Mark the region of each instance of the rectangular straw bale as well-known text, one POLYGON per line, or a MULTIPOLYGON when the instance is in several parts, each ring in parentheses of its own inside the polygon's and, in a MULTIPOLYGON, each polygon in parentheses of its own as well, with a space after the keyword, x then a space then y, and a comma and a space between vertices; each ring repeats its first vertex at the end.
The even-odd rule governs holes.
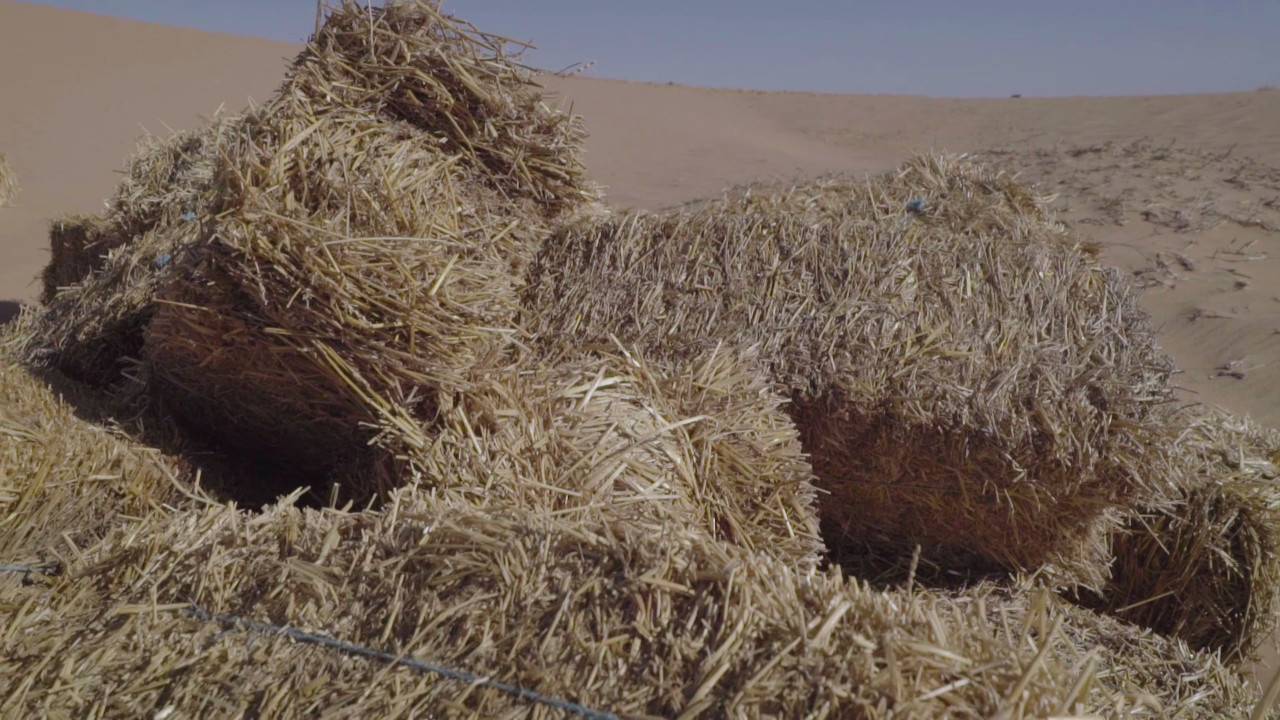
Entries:
POLYGON ((1173 413, 1169 424, 1183 429, 1176 441, 1161 449, 1155 461, 1166 463, 1170 475, 1179 479, 1179 492, 1173 505, 1153 508, 1139 506, 1127 515, 1125 528, 1112 537, 1113 573, 1100 596, 1085 594, 1085 604, 1183 641, 1193 647, 1220 652, 1230 662, 1250 661, 1273 637, 1280 608, 1280 433, 1219 411, 1194 406, 1173 413))
MULTIPOLYGON (((183 474, 174 460, 126 438, 121 432, 109 430, 82 419, 46 383, 13 363, 12 359, 0 351, 0 564, 70 562, 81 550, 98 542, 121 516, 145 514, 178 494, 175 483, 183 474)), ((92 402, 89 390, 63 381, 63 392, 85 394, 78 404, 92 402)))
POLYGON ((110 384, 141 354, 142 332, 154 311, 156 296, 190 248, 209 239, 200 219, 215 213, 214 164, 227 130, 241 120, 240 116, 218 114, 204 128, 177 133, 168 138, 144 137, 128 163, 122 180, 101 216, 68 216, 52 223, 50 237, 52 256, 43 273, 42 301, 46 307, 21 344, 26 363, 56 368, 81 381, 96 385, 110 384))
POLYGON ((1105 533, 1113 510, 1140 495, 1157 498, 1167 491, 1167 479, 1146 475, 1135 459, 1163 431, 1151 414, 1168 396, 1169 360, 1159 349, 1131 284, 1116 271, 1104 268, 1022 188, 1005 177, 959 159, 921 156, 888 175, 863 182, 832 179, 785 189, 747 189, 718 201, 657 215, 634 213, 560 232, 546 243, 528 274, 523 320, 537 344, 548 347, 598 342, 612 334, 654 356, 682 356, 715 342, 757 346, 778 392, 787 398, 825 495, 821 509, 830 548, 867 543, 908 555, 918 542, 928 554, 962 553, 1003 566, 1096 586, 1106 573, 1105 533))
POLYGON ((818 566, 823 548, 818 528, 811 469, 800 447, 798 433, 763 377, 750 350, 715 348, 680 365, 661 364, 619 347, 592 352, 575 352, 546 364, 528 357, 501 371, 488 371, 442 416, 428 449, 409 458, 419 469, 421 482, 435 492, 461 496, 478 505, 514 506, 568 520, 621 519, 660 535, 675 526, 775 558, 802 571, 818 566))
POLYGON ((398 492, 383 512, 354 514, 278 506, 255 518, 219 505, 158 512, 118 530, 85 553, 35 604, 0 604, 6 629, 0 660, 0 710, 8 714, 79 714, 91 708, 107 716, 340 715, 365 717, 416 714, 468 717, 543 716, 546 711, 481 685, 471 686, 267 634, 252 638, 180 612, 191 600, 208 610, 298 629, 508 683, 621 716, 789 718, 808 714, 844 718, 1126 716, 1140 703, 1194 717, 1246 718, 1257 691, 1214 657, 1038 594, 978 586, 960 594, 918 590, 874 591, 833 571, 802 576, 770 560, 674 527, 662 535, 622 522, 569 522, 512 507, 479 511, 408 490, 398 492))
POLYGON ((42 274, 42 290, 41 301, 47 304, 51 302, 61 289, 77 284, 102 267, 108 253, 120 245, 125 239, 109 233, 110 225, 99 216, 89 215, 68 215, 55 219, 51 224, 49 233, 51 257, 42 274))

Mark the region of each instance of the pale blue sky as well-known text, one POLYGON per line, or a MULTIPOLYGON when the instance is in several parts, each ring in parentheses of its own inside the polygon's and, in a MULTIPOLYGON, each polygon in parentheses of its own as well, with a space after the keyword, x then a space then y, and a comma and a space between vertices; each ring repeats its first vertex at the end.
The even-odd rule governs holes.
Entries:
MULTIPOLYGON (((1049 2, 1038 0, 739 0, 714 2, 710 0, 446 0, 444 8, 482 29, 537 44, 539 49, 526 57, 531 64, 550 69, 596 60, 589 75, 706 86, 783 90, 960 96, 1149 94, 1249 90, 1280 82, 1280 0, 1084 0, 1049 2)), ((303 41, 313 28, 315 0, 35 0, 42 4, 175 25, 289 41, 303 41)))

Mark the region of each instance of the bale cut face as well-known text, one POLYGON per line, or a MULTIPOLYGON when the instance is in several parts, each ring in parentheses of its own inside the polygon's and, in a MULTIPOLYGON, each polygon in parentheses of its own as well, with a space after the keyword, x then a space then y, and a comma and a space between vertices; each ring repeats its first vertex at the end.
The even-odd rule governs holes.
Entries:
POLYGON ((53 302, 60 291, 80 282, 103 266, 109 253, 125 240, 124 236, 112 232, 108 223, 96 215, 69 215, 55 219, 51 224, 49 233, 51 257, 42 274, 42 290, 41 301, 47 305, 53 302))
POLYGON ((864 183, 833 180, 783 190, 745 191, 718 202, 658 215, 635 213, 561 233, 548 242, 530 270, 523 322, 543 344, 599 341, 613 334, 655 356, 680 356, 713 342, 757 346, 779 392, 787 397, 823 490, 822 511, 832 549, 864 543, 907 553, 919 542, 927 553, 957 550, 987 562, 1097 586, 1106 572, 1105 534, 1113 509, 1140 495, 1162 497, 1166 479, 1144 475, 1136 459, 1160 434, 1152 410, 1166 399, 1170 362, 1159 350, 1132 288, 1117 271, 1104 269, 1020 187, 1006 178, 954 159, 919 157, 893 174, 864 183))
POLYGON ((112 383, 138 358, 149 395, 192 433, 307 474, 326 474, 359 466, 348 485, 357 497, 377 494, 396 481, 407 454, 422 450, 442 396, 457 392, 466 373, 501 356, 511 337, 523 268, 552 227, 597 202, 577 157, 584 132, 577 120, 545 106, 530 73, 506 52, 504 42, 456 22, 425 1, 396 3, 374 12, 349 0, 330 10, 325 25, 296 59, 276 97, 243 115, 219 119, 207 129, 151 146, 136 158, 108 213, 119 247, 78 285, 58 293, 26 352, 31 360, 60 367, 96 383, 112 383))

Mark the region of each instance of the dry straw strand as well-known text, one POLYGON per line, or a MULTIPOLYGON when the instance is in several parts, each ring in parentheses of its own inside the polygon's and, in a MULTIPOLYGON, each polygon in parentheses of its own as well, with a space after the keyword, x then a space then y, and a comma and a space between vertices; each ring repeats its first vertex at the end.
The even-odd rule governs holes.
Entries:
POLYGON ((0 207, 7 205, 16 197, 20 190, 17 174, 3 153, 0 153, 0 207))

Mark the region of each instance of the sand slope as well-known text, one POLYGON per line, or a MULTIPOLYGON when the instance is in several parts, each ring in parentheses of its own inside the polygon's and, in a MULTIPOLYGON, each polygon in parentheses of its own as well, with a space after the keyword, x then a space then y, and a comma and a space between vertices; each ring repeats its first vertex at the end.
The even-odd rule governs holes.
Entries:
POLYGON ((147 24, 12 2, 0 2, 0 113, 0 146, 19 176, 23 188, 11 208, 0 209, 0 298, 33 299, 39 292, 32 280, 47 260, 45 233, 49 216, 66 211, 96 212, 119 178, 115 172, 144 130, 166 134, 166 127, 189 128, 224 103, 234 110, 244 106, 250 96, 264 98, 274 89, 294 48, 290 45, 147 24))

